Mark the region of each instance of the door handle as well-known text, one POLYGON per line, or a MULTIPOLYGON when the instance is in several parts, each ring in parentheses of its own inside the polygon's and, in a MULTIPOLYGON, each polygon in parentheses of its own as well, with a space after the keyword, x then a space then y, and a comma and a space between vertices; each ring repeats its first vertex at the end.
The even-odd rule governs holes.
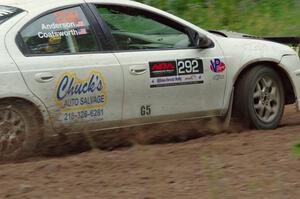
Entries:
POLYGON ((35 76, 35 80, 40 83, 46 83, 51 81, 54 80, 54 75, 51 73, 37 73, 35 76))
POLYGON ((134 67, 130 67, 130 73, 134 75, 141 75, 147 72, 147 67, 145 66, 132 66, 134 67))

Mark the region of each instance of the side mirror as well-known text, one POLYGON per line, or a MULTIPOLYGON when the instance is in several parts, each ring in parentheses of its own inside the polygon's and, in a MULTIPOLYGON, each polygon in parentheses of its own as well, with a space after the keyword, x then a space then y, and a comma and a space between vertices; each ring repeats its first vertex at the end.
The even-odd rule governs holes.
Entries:
POLYGON ((211 48, 215 47, 214 46, 214 42, 209 38, 207 36, 200 33, 195 33, 194 42, 195 46, 202 49, 211 48))

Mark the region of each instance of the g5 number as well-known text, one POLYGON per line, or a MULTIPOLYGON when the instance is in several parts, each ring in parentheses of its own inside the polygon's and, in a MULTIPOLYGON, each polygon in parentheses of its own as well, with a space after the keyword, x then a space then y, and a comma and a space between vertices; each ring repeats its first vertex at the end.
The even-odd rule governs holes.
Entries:
POLYGON ((151 115, 152 111, 151 108, 152 110, 151 105, 143 105, 141 108, 141 116, 147 116, 151 115))

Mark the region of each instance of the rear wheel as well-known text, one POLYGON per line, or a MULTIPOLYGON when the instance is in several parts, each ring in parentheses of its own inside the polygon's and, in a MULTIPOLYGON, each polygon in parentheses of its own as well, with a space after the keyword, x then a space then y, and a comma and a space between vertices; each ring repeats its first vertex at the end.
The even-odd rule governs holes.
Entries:
POLYGON ((265 66, 257 66, 247 71, 237 83, 234 101, 234 115, 237 119, 248 127, 252 128, 261 129, 272 129, 277 128, 281 121, 284 109, 285 100, 284 95, 284 91, 281 79, 277 73, 272 68, 265 66))
POLYGON ((0 103, 0 159, 6 159, 15 158, 29 155, 35 147, 37 143, 41 138, 41 130, 39 122, 37 118, 37 111, 29 105, 20 101, 16 101, 12 104, 5 102, 0 103))

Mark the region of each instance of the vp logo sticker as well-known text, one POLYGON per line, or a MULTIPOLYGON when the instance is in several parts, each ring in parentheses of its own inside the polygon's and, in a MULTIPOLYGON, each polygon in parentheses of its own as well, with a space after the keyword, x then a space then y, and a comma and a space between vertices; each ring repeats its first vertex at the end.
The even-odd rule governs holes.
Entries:
POLYGON ((211 64, 210 67, 211 71, 215 72, 216 73, 221 73, 226 70, 226 66, 225 63, 224 63, 219 59, 216 58, 216 59, 211 60, 211 64))

